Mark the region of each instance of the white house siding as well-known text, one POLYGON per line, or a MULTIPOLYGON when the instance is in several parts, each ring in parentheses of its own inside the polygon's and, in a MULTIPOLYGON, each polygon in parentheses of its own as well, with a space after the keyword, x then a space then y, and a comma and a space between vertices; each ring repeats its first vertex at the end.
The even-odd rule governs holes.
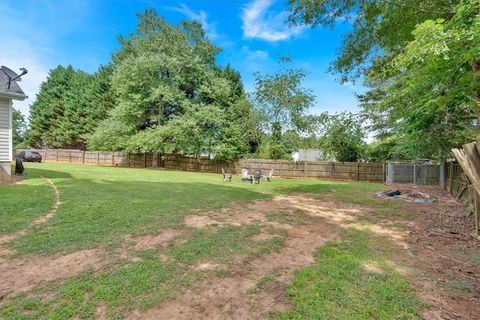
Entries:
POLYGON ((294 161, 318 161, 322 159, 323 154, 321 150, 317 149, 301 149, 291 155, 294 161))
POLYGON ((11 111, 11 99, 6 99, 0 98, 0 181, 5 175, 10 177, 10 167, 12 159, 12 144, 11 111))

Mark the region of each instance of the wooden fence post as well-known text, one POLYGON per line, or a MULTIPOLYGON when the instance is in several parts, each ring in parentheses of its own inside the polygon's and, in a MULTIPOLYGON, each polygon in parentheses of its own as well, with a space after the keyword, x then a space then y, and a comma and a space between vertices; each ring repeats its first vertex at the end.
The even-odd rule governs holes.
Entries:
POLYGON ((449 167, 450 168, 449 171, 449 193, 452 193, 453 186, 454 174, 454 167, 453 162, 450 162, 449 167))
POLYGON ((383 163, 382 168, 383 179, 383 183, 386 183, 387 174, 386 173, 386 163, 383 163))
POLYGON ((115 151, 113 151, 112 154, 112 166, 115 166, 115 151))
POLYGON ((439 170, 439 184, 442 189, 445 189, 445 161, 441 161, 440 163, 439 170))
POLYGON ((356 165, 356 180, 358 183, 359 179, 359 162, 357 162, 356 165))
POLYGON ((72 160, 71 149, 69 152, 69 161, 71 164, 72 160))
POLYGON ((58 162, 59 149, 56 149, 56 162, 58 162))
POLYGON ((414 161, 413 166, 413 184, 416 184, 417 179, 416 178, 416 164, 414 161))
POLYGON ((83 149, 82 158, 82 164, 86 163, 85 162, 85 155, 86 151, 84 150, 83 149))
POLYGON ((146 152, 144 152, 144 168, 146 168, 147 164, 146 166, 147 162, 147 159, 146 152))
POLYGON ((97 151, 97 165, 101 164, 100 163, 100 151, 97 151))
POLYGON ((479 196, 475 189, 473 188, 471 188, 474 193, 474 206, 475 220, 476 234, 477 236, 480 235, 479 230, 479 219, 480 201, 479 196))

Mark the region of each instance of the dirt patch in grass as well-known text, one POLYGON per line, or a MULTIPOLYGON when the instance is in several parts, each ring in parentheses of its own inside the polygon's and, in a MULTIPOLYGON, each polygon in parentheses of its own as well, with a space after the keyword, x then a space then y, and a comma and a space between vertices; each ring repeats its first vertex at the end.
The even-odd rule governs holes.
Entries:
MULTIPOLYGON (((333 236, 327 232, 328 226, 320 224, 314 224, 298 228, 292 227, 288 232, 286 246, 278 252, 266 255, 248 262, 242 261, 235 265, 231 265, 226 276, 211 276, 180 296, 144 313, 137 311, 131 315, 131 319, 257 319, 267 317, 268 311, 275 310, 281 311, 289 307, 290 303, 285 294, 285 289, 292 280, 295 270, 311 264, 314 260, 313 254, 315 249, 333 236), (259 286, 258 282, 267 277, 272 277, 272 283, 259 286)), ((211 266, 213 264, 205 263, 201 265, 211 266)))
MULTIPOLYGON (((270 229, 280 228, 286 232, 285 247, 276 252, 251 260, 239 260, 228 266, 227 274, 222 276, 212 275, 180 296, 144 313, 137 311, 130 317, 134 319, 251 319, 268 318, 271 311, 282 311, 290 307, 290 301, 286 298, 285 291, 292 281, 295 271, 315 262, 314 253, 316 249, 328 240, 340 240, 335 223, 345 223, 350 220, 352 215, 358 215, 362 212, 359 206, 330 203, 304 195, 274 197, 273 201, 257 201, 253 203, 198 215, 190 215, 184 220, 187 226, 197 228, 212 226, 237 226, 250 225, 263 226, 261 233, 250 238, 256 241, 265 241, 274 237, 270 229), (336 218, 333 224, 326 220, 327 216, 336 218), (272 280, 263 283, 267 277, 272 280)), ((201 263, 199 268, 204 269, 219 268, 218 263, 201 263)))
POLYGON ((18 259, 10 259, 7 261, 0 261, 0 272, 2 279, 0 282, 0 301, 4 298, 20 292, 26 292, 42 283, 58 279, 67 278, 78 274, 88 268, 99 269, 104 263, 97 249, 78 251, 70 254, 44 257, 30 257, 27 259, 22 258, 18 259))
POLYGON ((255 241, 261 241, 268 240, 272 239, 274 235, 273 235, 269 233, 263 232, 257 235, 252 237, 251 239, 255 241))
POLYGON ((121 259, 127 259, 133 262, 141 260, 141 258, 130 255, 136 251, 140 251, 150 249, 155 249, 165 245, 171 240, 181 234, 181 230, 175 229, 165 229, 159 235, 127 236, 124 238, 124 242, 116 251, 114 256, 101 249, 80 250, 66 255, 42 256, 30 256, 18 258, 10 258, 6 259, 0 258, 0 273, 2 276, 2 281, 0 281, 0 299, 31 290, 41 284, 49 281, 67 278, 77 275, 88 269, 92 269, 97 270, 105 266, 121 259))
POLYGON ((137 236, 127 235, 124 239, 124 244, 123 249, 125 250, 130 247, 138 251, 143 250, 151 249, 155 249, 162 246, 165 246, 169 241, 182 234, 182 231, 178 229, 164 229, 160 234, 156 235, 149 235, 137 236))
POLYGON ((305 195, 296 194, 287 196, 277 196, 269 201, 256 201, 246 205, 237 205, 214 212, 206 212, 201 215, 190 215, 185 218, 184 222, 186 226, 196 228, 203 228, 207 226, 223 226, 261 225, 265 225, 282 229, 290 229, 298 223, 313 223, 313 220, 305 218, 313 216, 332 219, 340 223, 344 223, 346 221, 358 219, 359 215, 364 215, 368 208, 352 204, 341 204, 330 201, 319 200, 305 195), (268 216, 273 214, 273 218, 268 216))

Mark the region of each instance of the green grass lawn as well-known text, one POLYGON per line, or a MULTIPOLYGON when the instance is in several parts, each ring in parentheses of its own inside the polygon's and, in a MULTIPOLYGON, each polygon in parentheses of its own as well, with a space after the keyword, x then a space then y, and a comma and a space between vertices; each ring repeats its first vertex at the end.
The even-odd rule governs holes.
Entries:
POLYGON ((55 198, 55 194, 52 188, 49 184, 46 179, 32 178, 15 185, 0 185, 0 235, 14 232, 26 227, 30 221, 46 213, 53 205, 55 198))
MULTIPOLYGON (((120 318, 136 309, 145 310, 152 307, 200 281, 209 272, 192 268, 196 263, 213 260, 227 266, 239 255, 249 259, 280 250, 285 244, 285 233, 272 230, 273 238, 253 242, 252 237, 260 233, 260 226, 214 226, 198 229, 187 228, 183 223, 185 217, 193 212, 213 210, 261 199, 268 199, 276 195, 295 193, 311 193, 319 197, 331 193, 340 201, 371 206, 380 219, 388 219, 388 213, 406 216, 396 203, 379 201, 371 198, 371 193, 383 188, 380 184, 340 182, 308 179, 275 179, 270 183, 255 185, 241 183, 235 176, 231 183, 224 183, 220 175, 170 171, 43 163, 26 165, 28 176, 18 185, 0 186, 1 198, 1 233, 10 233, 25 227, 35 218, 48 212, 54 202, 54 192, 44 177, 50 178, 59 189, 62 203, 56 215, 45 224, 37 227, 8 244, 20 258, 28 258, 30 254, 47 255, 72 252, 82 249, 101 248, 106 254, 115 252, 122 244, 126 235, 158 234, 165 229, 179 229, 183 232, 167 246, 130 252, 137 260, 121 259, 96 271, 91 270, 62 281, 53 281, 38 287, 28 294, 21 294, 0 303, 0 315, 6 319, 47 319, 92 318, 98 305, 106 305, 110 318, 120 318)), ((345 231, 345 241, 330 243, 318 249, 316 263, 307 269, 299 271, 288 294, 293 303, 292 310, 275 316, 284 319, 368 319, 414 319, 420 306, 409 285, 378 252, 379 244, 384 249, 388 244, 370 234, 345 231), (368 260, 383 269, 382 273, 370 273, 361 267, 368 260)), ((303 213, 270 214, 267 219, 298 225, 321 222, 303 213)))

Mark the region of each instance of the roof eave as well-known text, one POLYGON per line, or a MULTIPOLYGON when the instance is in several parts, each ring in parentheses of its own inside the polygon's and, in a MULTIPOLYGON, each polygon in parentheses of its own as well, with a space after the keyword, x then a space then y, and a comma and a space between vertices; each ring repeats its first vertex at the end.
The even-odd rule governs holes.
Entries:
POLYGON ((19 93, 11 92, 0 91, 0 97, 3 97, 16 100, 22 101, 29 97, 24 94, 19 93))

